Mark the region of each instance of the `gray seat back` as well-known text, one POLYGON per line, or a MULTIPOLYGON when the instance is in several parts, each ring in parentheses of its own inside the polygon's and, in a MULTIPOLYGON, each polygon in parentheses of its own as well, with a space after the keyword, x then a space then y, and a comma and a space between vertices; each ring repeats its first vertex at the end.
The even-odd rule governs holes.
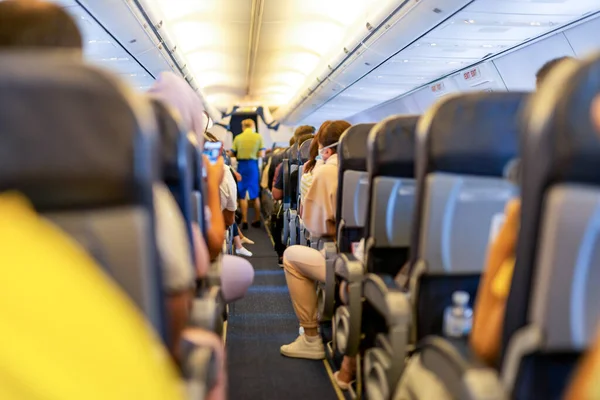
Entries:
POLYGON ((598 285, 600 281, 598 242, 600 206, 600 138, 590 118, 590 111, 593 100, 600 92, 600 56, 591 59, 559 65, 529 103, 522 126, 524 140, 523 153, 521 217, 516 259, 504 321, 503 377, 507 386, 513 388, 513 397, 526 398, 559 398, 580 356, 591 344, 600 318, 598 285))
POLYGON ((157 128, 151 106, 147 101, 138 97, 112 76, 67 57, 57 55, 5 54, 0 60, 0 190, 17 190, 27 196, 39 212, 51 218, 89 250, 106 271, 124 290, 144 313, 158 332, 165 337, 161 279, 154 228, 153 187, 159 176, 159 161, 157 128))
POLYGON ((421 119, 417 127, 417 196, 411 248, 411 267, 410 276, 411 292, 419 293, 414 297, 416 341, 430 334, 442 334, 444 309, 451 304, 452 293, 458 290, 469 292, 471 306, 475 298, 489 243, 502 224, 505 205, 518 191, 516 186, 506 178, 518 156, 518 124, 519 110, 527 95, 520 93, 468 93, 444 99, 431 108, 421 119))
POLYGON ((505 350, 511 336, 519 329, 527 325, 533 318, 547 328, 554 348, 560 345, 580 349, 585 345, 591 328, 598 315, 590 312, 587 303, 593 304, 598 298, 589 288, 598 278, 598 271, 591 267, 597 256, 595 252, 596 191, 600 182, 599 167, 600 142, 590 119, 590 106, 593 99, 600 91, 600 84, 597 79, 600 68, 600 56, 577 65, 565 63, 562 74, 553 74, 550 81, 532 99, 528 106, 522 128, 528 140, 524 141, 522 219, 517 254, 517 261, 508 302, 504 331, 505 350), (550 299, 552 293, 542 294, 542 288, 554 288, 558 277, 563 279, 560 298, 550 299), (574 264, 563 265, 556 271, 558 261, 575 260, 574 264), (561 311, 549 316, 549 306, 559 306, 561 311), (556 249, 551 249, 549 245, 559 239, 565 241, 556 249), (550 259, 545 252, 554 255, 555 259, 550 259), (569 309, 568 315, 561 314, 564 309, 569 309), (543 305, 546 300, 552 304, 543 305))
POLYGON ((548 191, 542 212, 544 216, 541 226, 541 234, 533 290, 531 294, 531 305, 530 322, 544 328, 545 341, 544 349, 548 351, 585 350, 593 342, 600 317, 600 291, 596 290, 600 282, 600 249, 600 188, 589 185, 561 184, 548 191))
POLYGON ((310 147, 314 139, 309 139, 311 140, 307 140, 300 145, 298 156, 299 160, 299 163, 302 164, 306 162, 310 159, 310 147))
POLYGON ((413 230, 414 251, 410 259, 425 261, 428 273, 479 273, 483 267, 489 238, 501 220, 506 202, 516 194, 516 187, 505 176, 518 155, 517 116, 525 95, 520 93, 475 93, 455 96, 441 101, 427 113, 418 125, 418 215, 413 230))
POLYGON ((407 260, 410 243, 411 227, 413 216, 415 192, 414 166, 415 152, 415 130, 418 116, 392 116, 377 124, 371 131, 368 144, 368 171, 370 182, 370 204, 367 216, 367 267, 369 272, 395 274, 407 260))
POLYGON ((421 222, 422 226, 419 258, 427 263, 427 271, 432 274, 461 273, 480 273, 483 268, 490 240, 500 227, 503 221, 505 204, 517 193, 516 187, 509 181, 502 178, 480 177, 467 177, 455 174, 433 173, 428 175, 425 185, 428 195, 424 200, 424 212, 421 222))
POLYGON ((367 172, 363 171, 345 171, 344 175, 343 197, 341 217, 347 228, 364 228, 367 208, 369 182, 367 172))
POLYGON ((414 208, 414 198, 416 190, 416 180, 407 178, 377 177, 373 181, 373 188, 371 212, 372 217, 369 229, 377 247, 385 248, 408 247, 410 243, 411 226, 413 217, 412 212, 414 208))
POLYGON ((336 220, 338 228, 338 245, 341 252, 350 252, 352 243, 357 242, 363 237, 369 192, 368 179, 366 164, 367 152, 366 146, 369 133, 374 124, 359 124, 352 126, 345 131, 341 137, 338 146, 339 170, 336 220))

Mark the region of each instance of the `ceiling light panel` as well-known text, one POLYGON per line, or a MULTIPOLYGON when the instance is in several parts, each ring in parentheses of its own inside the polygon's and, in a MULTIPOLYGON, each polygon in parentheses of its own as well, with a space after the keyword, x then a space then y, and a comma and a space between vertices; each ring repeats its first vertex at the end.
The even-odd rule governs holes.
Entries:
POLYGON ((250 25, 251 21, 252 1, 228 0, 143 0, 141 3, 163 22, 160 33, 165 33, 176 47, 176 51, 187 64, 198 85, 213 105, 220 108, 226 108, 244 97, 247 91, 248 83, 246 77, 250 25))
MULTIPOLYGON (((328 102, 333 105, 344 103, 350 98, 356 97, 362 88, 363 93, 370 93, 365 99, 363 110, 373 107, 373 97, 379 97, 378 104, 392 99, 445 76, 477 63, 482 59, 512 48, 526 41, 543 35, 594 12, 600 11, 600 5, 597 0, 477 0, 395 55, 328 102), (343 95, 350 92, 350 96, 343 95)), ((314 106, 309 109, 315 113, 311 118, 320 117, 322 112, 318 106, 314 106)), ((297 114, 307 116, 307 112, 301 111, 297 114)), ((346 119, 353 114, 339 116, 346 119)), ((309 99, 308 103, 314 103, 313 99, 309 99)))
POLYGON ((323 60, 329 60, 335 52, 341 52, 344 41, 360 28, 364 29, 364 25, 371 15, 386 4, 396 0, 275 0, 264 0, 264 12, 260 31, 256 65, 250 84, 249 91, 250 99, 263 100, 265 104, 277 106, 288 103, 318 67, 326 67, 323 60), (278 93, 270 92, 269 87, 278 87, 278 93))

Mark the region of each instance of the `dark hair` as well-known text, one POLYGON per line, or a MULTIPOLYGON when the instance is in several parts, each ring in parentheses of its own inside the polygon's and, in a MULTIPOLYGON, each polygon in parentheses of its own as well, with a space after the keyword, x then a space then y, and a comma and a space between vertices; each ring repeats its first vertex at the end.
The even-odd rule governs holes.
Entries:
POLYGON ((304 165, 303 169, 304 173, 308 173, 312 171, 316 164, 316 158, 318 155, 318 150, 319 138, 322 132, 332 121, 328 120, 322 123, 311 144, 309 149, 310 159, 304 165))
MULTIPOLYGON (((346 121, 341 120, 337 120, 332 122, 323 130, 319 136, 319 144, 324 147, 330 146, 334 144, 339 141, 342 134, 352 125, 346 121)), ((332 150, 334 153, 338 150, 332 146, 332 150)))
POLYGON ((315 130, 316 129, 312 126, 304 125, 297 128, 294 133, 294 137, 298 138, 307 134, 314 134, 315 130))
POLYGON ((314 136, 312 133, 308 133, 298 137, 297 139, 298 147, 300 147, 305 141, 310 140, 314 138, 314 136))
POLYGON ((218 142, 219 140, 211 133, 207 131, 205 133, 206 138, 211 142, 218 142))
POLYGON ((8 0, 0 2, 0 47, 43 48, 55 48, 82 49, 83 45, 82 36, 74 19, 62 8, 54 4, 43 1, 27 0, 8 0))
POLYGON ((564 56, 550 60, 541 67, 536 74, 536 84, 538 87, 542 84, 553 69, 563 61, 568 60, 573 60, 573 57, 568 56, 564 56))

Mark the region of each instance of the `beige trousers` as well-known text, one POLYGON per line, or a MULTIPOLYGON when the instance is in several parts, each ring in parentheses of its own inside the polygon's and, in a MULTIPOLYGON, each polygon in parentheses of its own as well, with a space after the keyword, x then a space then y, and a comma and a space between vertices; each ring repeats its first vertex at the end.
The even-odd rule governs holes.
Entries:
POLYGON ((283 260, 286 279, 294 309, 301 326, 305 328, 318 328, 316 282, 324 282, 326 273, 325 256, 320 252, 312 248, 304 246, 295 245, 286 249, 283 256, 283 260))

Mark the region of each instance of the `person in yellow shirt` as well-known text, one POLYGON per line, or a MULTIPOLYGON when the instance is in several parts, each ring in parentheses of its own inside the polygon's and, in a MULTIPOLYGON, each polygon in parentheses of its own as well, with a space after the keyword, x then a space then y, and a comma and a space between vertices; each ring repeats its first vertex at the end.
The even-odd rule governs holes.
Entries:
POLYGON ((25 198, 15 193, 0 194, 0 307, 3 322, 0 334, 0 398, 4 400, 45 399, 80 400, 183 399, 183 393, 174 364, 147 323, 127 297, 103 272, 78 244, 52 224, 38 215, 25 198))
POLYGON ((248 205, 247 196, 253 203, 255 213, 253 227, 260 227, 260 197, 258 158, 262 157, 265 149, 263 143, 262 136, 255 132, 255 122, 251 119, 245 119, 242 123, 243 132, 235 137, 232 146, 232 152, 236 156, 238 165, 237 172, 241 175, 242 179, 238 183, 238 193, 242 215, 242 229, 248 229, 247 215, 248 213, 248 205))

